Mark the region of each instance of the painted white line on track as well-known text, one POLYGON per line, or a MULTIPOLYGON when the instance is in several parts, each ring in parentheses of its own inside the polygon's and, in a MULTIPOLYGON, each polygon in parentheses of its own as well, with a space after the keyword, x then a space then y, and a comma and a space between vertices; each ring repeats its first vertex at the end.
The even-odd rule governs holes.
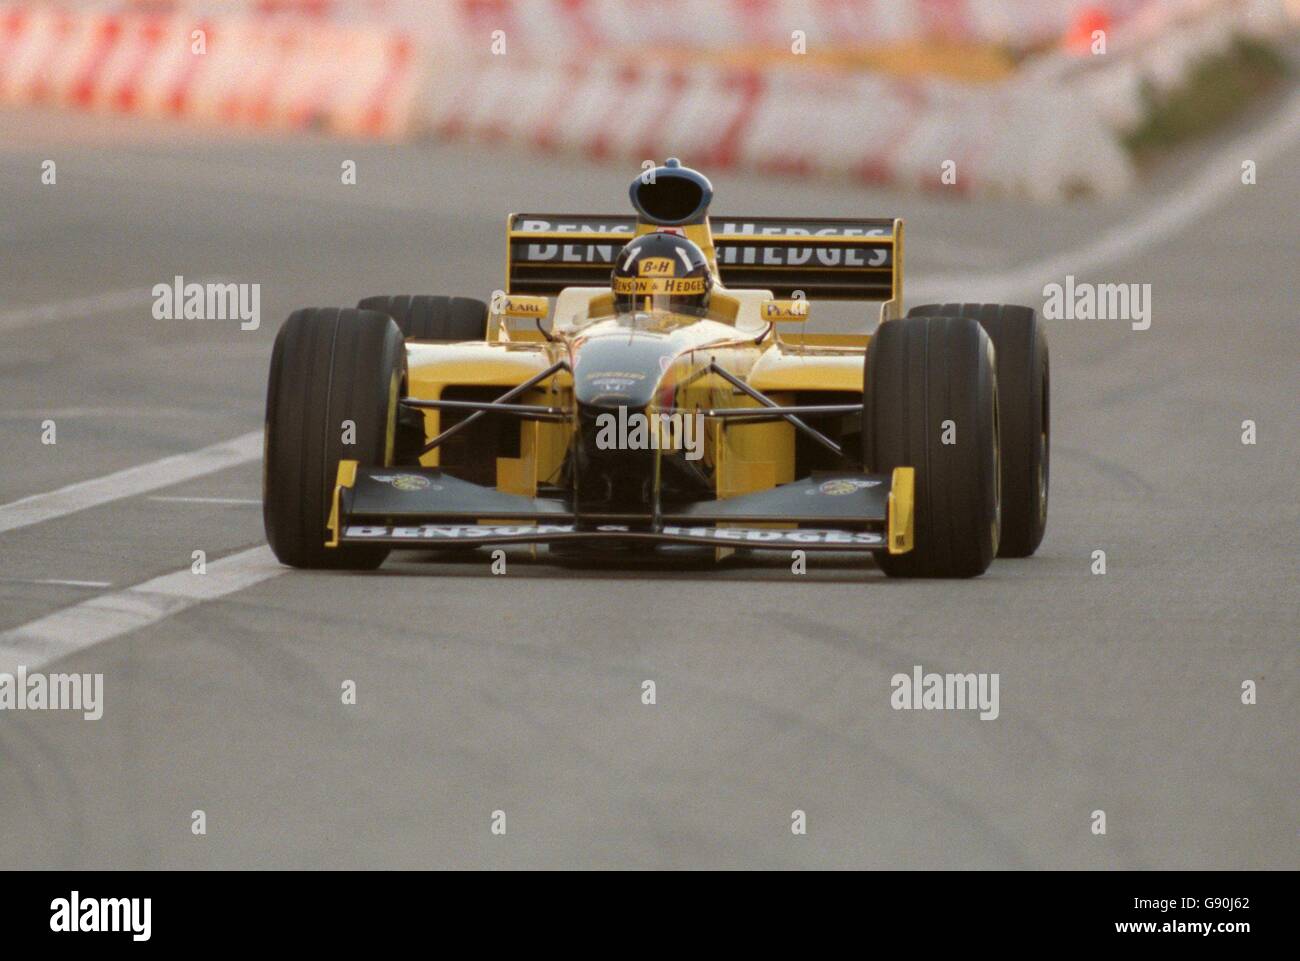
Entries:
POLYGON ((152 290, 143 288, 127 290, 112 291, 85 297, 5 311, 0 311, 0 332, 8 331, 41 323, 81 318, 138 308, 144 310, 150 309, 153 299, 152 290))
MULTIPOLYGON (((139 310, 151 316, 155 297, 152 287, 112 291, 61 301, 22 307, 0 312, 0 333, 23 328, 42 323, 79 319, 134 310, 139 310)), ((203 278, 186 282, 201 284, 227 282, 219 278, 203 278)), ((170 284, 173 278, 168 277, 163 282, 170 284)))
POLYGON ((258 430, 196 451, 175 455, 98 478, 73 484, 48 493, 34 495, 0 506, 0 533, 43 522, 124 498, 146 493, 225 469, 258 460, 262 452, 262 431, 258 430))
POLYGON ((152 501, 172 503, 186 503, 228 505, 255 505, 259 506, 263 503, 260 499, 215 497, 158 496, 152 496, 147 499, 152 501))
POLYGON ((160 184, 190 188, 201 182, 205 191, 265 198, 290 203, 307 203, 410 215, 431 214, 446 210, 447 200, 426 201, 423 195, 413 195, 405 189, 370 188, 364 191, 324 189, 330 183, 324 180, 306 181, 299 176, 289 179, 272 168, 243 165, 234 168, 227 162, 174 156, 139 158, 129 164, 104 163, 85 173, 86 180, 101 180, 138 185, 155 191, 160 184))
POLYGON ((1192 182, 1149 208, 1135 211, 1135 217, 1102 233, 1095 241, 1075 250, 1057 254, 997 275, 970 273, 926 276, 915 282, 905 282, 904 290, 911 303, 958 299, 968 302, 997 302, 1026 295, 1040 296, 1045 282, 1062 282, 1066 274, 1081 275, 1104 265, 1131 258, 1173 236, 1214 209, 1236 190, 1256 189, 1241 183, 1241 161, 1254 160, 1263 176, 1268 175, 1264 165, 1300 138, 1300 91, 1289 98, 1266 128, 1248 133, 1214 156, 1192 182))
MULTIPOLYGON (((0 421, 19 421, 70 418, 164 419, 212 417, 213 410, 192 410, 157 407, 52 407, 48 408, 32 408, 0 411, 0 421)), ((222 413, 229 413, 230 407, 222 408, 222 413)))
POLYGON ((66 586, 90 588, 106 588, 112 586, 111 582, 76 580, 51 578, 43 579, 14 578, 9 577, 0 577, 0 583, 8 583, 32 585, 43 585, 66 586))
POLYGON ((156 623, 196 605, 232 594, 286 572, 265 544, 209 563, 206 574, 193 574, 189 568, 147 581, 122 591, 100 595, 0 634, 0 673, 15 674, 20 665, 32 671, 84 649, 156 623))

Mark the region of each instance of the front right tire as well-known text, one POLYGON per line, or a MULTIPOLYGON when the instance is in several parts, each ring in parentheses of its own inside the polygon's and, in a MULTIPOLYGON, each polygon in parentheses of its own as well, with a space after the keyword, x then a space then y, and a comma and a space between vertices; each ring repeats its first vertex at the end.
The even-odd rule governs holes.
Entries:
POLYGON ((910 317, 882 322, 868 344, 864 370, 863 461, 869 472, 885 474, 902 465, 915 469, 914 542, 912 550, 903 554, 877 553, 875 559, 886 575, 894 577, 970 577, 984 573, 997 553, 1000 527, 999 507, 998 400, 994 352, 990 338, 977 321, 962 317, 910 317))

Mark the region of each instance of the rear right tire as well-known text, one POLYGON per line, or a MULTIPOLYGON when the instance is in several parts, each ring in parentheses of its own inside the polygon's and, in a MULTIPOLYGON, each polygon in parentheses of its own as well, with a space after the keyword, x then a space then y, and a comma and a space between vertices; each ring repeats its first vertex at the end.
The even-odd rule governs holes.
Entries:
POLYGON ((1048 503, 1050 451, 1050 366, 1047 340, 1043 322, 1032 307, 1000 304, 949 303, 918 306, 909 311, 908 317, 927 316, 971 317, 980 323, 994 343, 999 395, 1002 529, 999 550, 999 557, 1028 557, 1036 551, 1045 533, 1048 503))
POLYGON ((885 474, 902 465, 915 469, 914 542, 912 550, 903 554, 876 553, 877 564, 892 577, 971 577, 985 572, 997 552, 999 533, 998 401, 992 340, 976 320, 958 317, 910 317, 883 322, 869 341, 864 369, 863 462, 869 471, 885 474))

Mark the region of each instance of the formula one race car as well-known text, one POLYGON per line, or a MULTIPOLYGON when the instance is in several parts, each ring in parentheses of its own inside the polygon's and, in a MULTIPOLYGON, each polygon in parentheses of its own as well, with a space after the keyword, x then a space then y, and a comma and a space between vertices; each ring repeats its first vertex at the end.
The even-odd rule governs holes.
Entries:
POLYGON ((506 285, 490 301, 440 296, 371 296, 352 309, 301 309, 290 315, 275 340, 268 388, 263 515, 269 543, 282 563, 305 568, 374 569, 392 549, 530 543, 571 550, 630 550, 676 544, 735 549, 867 551, 893 576, 972 576, 984 572, 995 556, 1029 556, 1043 538, 1048 500, 1049 364, 1044 330, 1032 307, 956 303, 915 308, 902 317, 903 222, 897 219, 709 218, 713 190, 707 178, 672 159, 631 183, 634 217, 515 214, 508 219, 506 285), (804 333, 810 299, 880 301, 875 335, 804 333))

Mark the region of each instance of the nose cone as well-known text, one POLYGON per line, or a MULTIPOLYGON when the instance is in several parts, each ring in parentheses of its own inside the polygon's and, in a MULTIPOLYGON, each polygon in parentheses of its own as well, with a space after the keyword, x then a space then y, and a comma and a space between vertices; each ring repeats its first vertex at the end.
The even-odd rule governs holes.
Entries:
POLYGON ((627 425, 653 402, 677 349, 669 336, 612 325, 609 329, 596 329, 577 345, 573 362, 574 388, 579 420, 574 462, 577 473, 577 507, 580 513, 618 512, 640 514, 651 510, 654 451, 632 443, 633 435, 616 428, 611 432, 612 424, 627 425))
POLYGON ((641 409, 651 404, 658 386, 676 353, 676 348, 667 336, 624 328, 614 332, 594 334, 578 347, 574 368, 575 397, 580 407, 641 409))

